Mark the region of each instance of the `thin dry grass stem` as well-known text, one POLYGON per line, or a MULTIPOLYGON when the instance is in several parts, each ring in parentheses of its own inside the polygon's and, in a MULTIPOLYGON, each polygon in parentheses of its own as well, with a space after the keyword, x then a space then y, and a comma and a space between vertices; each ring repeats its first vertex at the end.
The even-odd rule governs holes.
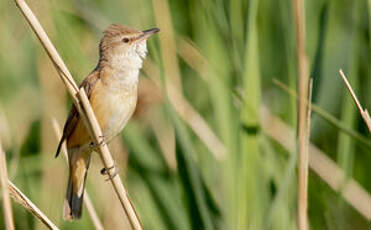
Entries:
POLYGON ((15 0, 16 3, 42 44, 57 70, 60 76, 73 99, 75 105, 77 109, 82 117, 92 139, 98 146, 100 156, 105 168, 112 168, 111 170, 107 170, 110 180, 133 229, 143 229, 138 216, 137 215, 119 176, 113 176, 115 171, 115 164, 113 159, 106 144, 97 144, 100 143, 104 143, 103 135, 98 123, 85 92, 83 88, 79 90, 70 73, 53 45, 37 19, 32 12, 24 0, 15 0))
POLYGON ((306 147, 307 156, 306 163, 307 170, 306 181, 306 186, 308 186, 308 159, 309 153, 310 135, 311 114, 312 110, 312 100, 313 82, 313 78, 310 78, 309 83, 309 90, 307 104, 307 130, 306 147))
MULTIPOLYGON (((322 118, 342 131, 346 133, 361 143, 368 147, 371 147, 371 141, 366 137, 351 129, 343 124, 335 117, 327 112, 317 105, 313 104, 311 107, 312 111, 316 113, 322 118)), ((297 99, 297 95, 295 91, 289 88, 288 86, 276 79, 273 79, 273 83, 281 89, 283 90, 291 96, 297 99)))
POLYGON ((156 23, 161 30, 159 37, 161 49, 161 53, 164 67, 165 75, 170 79, 168 79, 173 85, 179 89, 181 89, 181 76, 179 68, 176 50, 175 38, 174 33, 170 11, 169 7, 168 0, 153 0, 153 7, 156 23))
POLYGON ((297 55, 299 76, 298 85, 298 93, 299 97, 298 106, 298 186, 298 194, 297 225, 299 230, 305 230, 308 228, 307 211, 307 198, 306 183, 307 167, 306 163, 308 158, 306 149, 307 129, 306 119, 307 113, 307 108, 305 100, 308 96, 308 63, 305 50, 305 21, 304 0, 293 0, 293 5, 296 29, 297 49, 297 55))
MULTIPOLYGON (((227 152, 225 147, 220 141, 211 129, 203 118, 192 106, 184 97, 181 93, 179 89, 175 87, 172 83, 168 82, 167 87, 169 95, 169 99, 175 110, 186 123, 187 123, 206 146, 216 159, 223 160, 227 152)), ((146 62, 146 67, 144 70, 152 79, 159 88, 161 84, 160 77, 160 73, 157 67, 148 59, 146 62)))
MULTIPOLYGON (((192 43, 188 40, 180 38, 179 41, 179 48, 178 52, 182 59, 192 68, 197 72, 198 72, 200 76, 205 82, 210 83, 208 76, 210 75, 205 71, 210 71, 211 67, 206 59, 192 43)), ((225 146, 223 145, 215 134, 203 119, 199 114, 200 118, 201 117, 202 121, 200 119, 199 123, 205 123, 200 127, 194 127, 195 132, 206 145, 212 153, 217 156, 220 155, 220 158, 223 159, 227 153, 225 146), (208 140, 210 142, 204 142, 208 140)), ((190 108, 196 113, 197 113, 192 107, 190 108)), ((185 102, 191 106, 187 101, 185 102)), ((185 108, 188 106, 184 106, 185 108)))
POLYGON ((170 94, 172 98, 171 101, 176 111, 180 116, 194 131, 199 138, 204 142, 207 147, 214 155, 217 160, 223 160, 225 157, 227 151, 224 145, 221 143, 203 118, 181 94, 175 87, 170 86, 172 93, 170 94))
POLYGON ((6 226, 6 229, 14 229, 14 225, 13 220, 9 195, 10 194, 15 201, 19 203, 28 210, 47 227, 54 230, 59 229, 53 222, 48 219, 46 215, 41 212, 24 194, 11 182, 8 180, 7 175, 5 160, 5 153, 2 148, 1 143, 0 144, 0 165, 1 163, 0 172, 1 182, 3 193, 3 203, 6 226))
POLYGON ((25 196, 13 183, 8 180, 9 192, 13 199, 22 206, 29 211, 38 219, 48 228, 54 230, 58 230, 59 228, 41 211, 36 205, 32 203, 32 201, 25 196))
MULTIPOLYGON (((346 178, 346 174, 342 169, 338 167, 334 161, 330 159, 327 155, 314 145, 309 143, 309 167, 325 182, 336 192, 342 192, 342 195, 346 201, 366 219, 371 221, 371 196, 358 182, 351 178, 346 178)), ((293 129, 286 124, 279 118, 270 113, 267 107, 263 106, 262 108, 263 122, 262 121, 263 131, 273 139, 279 143, 289 152, 295 153, 295 133, 293 129)))
POLYGON ((181 58, 192 68, 197 71, 200 75, 200 76, 204 81, 209 82, 209 79, 207 78, 208 74, 204 74, 206 70, 211 70, 209 63, 207 61, 197 48, 192 44, 192 42, 186 39, 181 38, 180 40, 179 38, 179 47, 178 51, 181 58))
MULTIPOLYGON (((154 16, 157 24, 160 29, 161 27, 161 32, 159 35, 159 39, 161 50, 161 57, 164 69, 164 72, 167 79, 165 83, 165 90, 169 92, 169 84, 176 88, 180 90, 182 89, 181 73, 180 72, 177 54, 176 52, 175 33, 173 28, 170 9, 168 0, 152 0, 154 16)), ((169 133, 168 140, 167 139, 168 144, 167 148, 173 148, 166 152, 175 153, 175 131, 173 127, 169 127, 167 131, 169 133)), ((170 156, 175 156, 175 154, 171 154, 170 156)), ((161 88, 161 85, 157 85, 161 88)), ((172 97, 170 93, 170 99, 172 97)))
POLYGON ((308 224, 307 218, 308 202, 308 182, 309 154, 310 132, 310 123, 311 111, 312 91, 313 81, 314 80, 310 79, 309 88, 308 102, 306 101, 307 106, 306 121, 306 136, 304 142, 304 148, 302 154, 302 158, 300 162, 301 164, 301 170, 299 170, 299 176, 298 191, 299 195, 298 199, 298 215, 300 215, 299 219, 301 227, 302 228, 306 229, 308 224))
MULTIPOLYGON (((95 229, 99 230, 103 230, 104 229, 102 224, 93 205, 89 195, 87 191, 85 191, 84 199, 84 203, 86 207, 94 225, 95 229)), ((59 141, 62 135, 61 130, 58 123, 55 118, 52 118, 51 121, 56 135, 56 139, 59 141)), ((62 146, 62 151, 64 156, 67 163, 68 165, 68 155, 67 151, 66 146, 64 143, 62 146)))
POLYGON ((367 110, 368 109, 363 109, 356 96, 356 95, 353 90, 350 84, 342 70, 340 68, 339 73, 343 80, 353 99, 362 117, 368 128, 369 132, 371 132, 371 119, 369 114, 367 110))
POLYGON ((85 191, 84 203, 92 220, 93 224, 95 228, 95 229, 99 230, 103 230, 104 228, 96 212, 90 197, 88 193, 86 192, 85 191))
POLYGON ((5 222, 5 226, 7 230, 13 230, 15 229, 14 225, 14 221, 11 203, 10 201, 9 190, 7 185, 8 177, 6 163, 6 158, 5 151, 3 150, 1 142, 0 143, 0 179, 1 183, 2 195, 3 213, 5 222))

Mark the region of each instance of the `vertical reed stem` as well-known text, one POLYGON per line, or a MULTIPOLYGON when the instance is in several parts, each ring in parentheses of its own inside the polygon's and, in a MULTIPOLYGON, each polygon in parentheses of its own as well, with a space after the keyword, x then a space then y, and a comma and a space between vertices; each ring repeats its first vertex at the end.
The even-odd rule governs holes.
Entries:
POLYGON ((10 200, 8 185, 7 181, 8 181, 7 169, 6 164, 6 157, 5 153, 2 148, 1 141, 0 144, 0 176, 2 192, 2 196, 3 200, 2 199, 3 207, 3 211, 6 229, 9 230, 15 230, 11 203, 10 200))
POLYGON ((299 230, 306 230, 308 226, 307 213, 307 196, 308 156, 308 152, 306 147, 307 135, 307 118, 306 120, 307 113, 306 100, 308 92, 308 63, 305 51, 305 21, 304 0, 293 0, 293 5, 296 29, 297 48, 298 70, 299 75, 298 82, 298 93, 299 97, 298 106, 298 186, 298 203, 297 224, 299 230))

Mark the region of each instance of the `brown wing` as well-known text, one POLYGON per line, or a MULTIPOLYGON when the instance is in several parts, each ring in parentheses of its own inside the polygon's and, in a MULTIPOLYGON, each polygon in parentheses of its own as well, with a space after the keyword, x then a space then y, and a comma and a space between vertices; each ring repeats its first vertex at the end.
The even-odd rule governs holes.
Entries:
MULTIPOLYGON (((80 116, 74 104, 72 107, 70 111, 66 122, 64 126, 63 133, 62 137, 58 145, 57 151, 56 152, 55 157, 58 157, 61 147, 64 141, 68 138, 69 138, 75 129, 80 119, 80 116)), ((90 98, 92 90, 99 79, 100 81, 100 72, 99 70, 95 70, 85 78, 83 82, 81 83, 80 88, 83 87, 88 97, 89 98, 90 98)))

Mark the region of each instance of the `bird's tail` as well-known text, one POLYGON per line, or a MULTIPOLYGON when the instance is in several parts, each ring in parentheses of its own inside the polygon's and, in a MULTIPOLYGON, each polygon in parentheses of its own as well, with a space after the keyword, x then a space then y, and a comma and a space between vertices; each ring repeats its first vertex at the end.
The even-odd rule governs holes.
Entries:
POLYGON ((81 153, 75 153, 71 155, 70 166, 70 173, 68 182, 68 186, 66 196, 66 200, 64 201, 63 214, 63 219, 71 221, 76 219, 80 219, 82 212, 82 208, 83 198, 87 176, 90 160, 90 153, 86 153, 79 154, 81 153))

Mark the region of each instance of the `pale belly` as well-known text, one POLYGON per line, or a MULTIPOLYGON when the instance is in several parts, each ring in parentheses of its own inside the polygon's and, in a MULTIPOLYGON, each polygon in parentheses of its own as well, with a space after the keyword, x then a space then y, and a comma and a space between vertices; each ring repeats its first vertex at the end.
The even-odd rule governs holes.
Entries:
POLYGON ((103 132, 104 136, 106 142, 109 142, 111 139, 119 134, 127 123, 132 115, 135 109, 137 100, 137 86, 135 86, 118 90, 118 89, 103 92, 99 96, 95 98, 94 108, 93 108, 103 132))

